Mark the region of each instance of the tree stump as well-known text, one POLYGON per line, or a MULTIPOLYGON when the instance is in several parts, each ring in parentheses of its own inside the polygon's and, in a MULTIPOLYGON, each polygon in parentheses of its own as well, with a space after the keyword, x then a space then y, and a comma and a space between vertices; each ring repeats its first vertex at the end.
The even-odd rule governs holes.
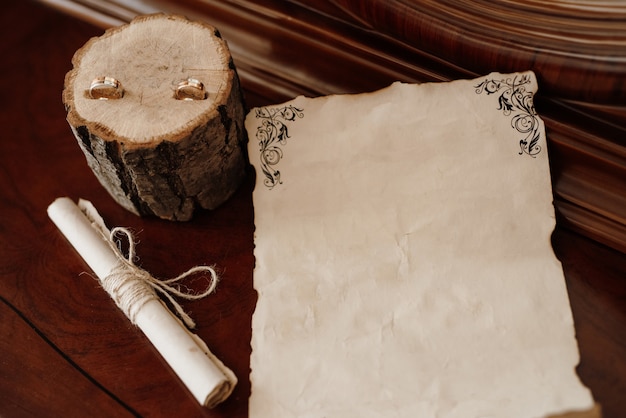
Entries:
POLYGON ((237 73, 227 45, 215 28, 204 23, 191 21, 181 16, 156 14, 138 17, 128 24, 107 30, 101 37, 93 38, 74 54, 73 69, 66 74, 63 101, 67 110, 67 120, 86 157, 88 164, 109 194, 123 207, 139 215, 155 215, 163 219, 184 221, 191 219, 195 208, 213 209, 229 198, 243 180, 247 159, 245 150, 247 138, 244 126, 245 111, 237 73))

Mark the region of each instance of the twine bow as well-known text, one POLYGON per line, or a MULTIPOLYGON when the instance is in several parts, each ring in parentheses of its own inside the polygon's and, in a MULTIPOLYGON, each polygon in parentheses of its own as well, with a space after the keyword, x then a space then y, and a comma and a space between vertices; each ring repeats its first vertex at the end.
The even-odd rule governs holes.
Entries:
POLYGON ((157 292, 165 296, 180 317, 189 328, 195 328, 195 322, 183 309, 179 303, 175 300, 174 296, 189 300, 195 300, 203 298, 214 292, 219 280, 217 274, 213 268, 208 266, 195 266, 175 278, 167 279, 159 279, 155 278, 134 263, 135 251, 135 242, 132 234, 128 229, 121 227, 114 227, 106 238, 119 260, 119 264, 106 277, 101 280, 102 285, 119 307, 134 324, 138 312, 149 300, 159 300, 157 292), (190 289, 183 291, 175 284, 188 277, 203 272, 209 273, 210 277, 208 286, 201 293, 195 293, 190 289), (124 256, 122 249, 116 245, 116 237, 119 233, 124 235, 128 241, 128 255, 124 256))

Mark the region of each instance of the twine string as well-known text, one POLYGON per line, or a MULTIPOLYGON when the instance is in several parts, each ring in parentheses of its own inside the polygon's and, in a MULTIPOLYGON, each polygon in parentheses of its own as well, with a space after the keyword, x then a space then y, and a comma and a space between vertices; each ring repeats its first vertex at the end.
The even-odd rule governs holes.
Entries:
POLYGON ((117 256, 119 263, 101 282, 103 287, 113 299, 118 307, 123 311, 133 324, 136 324, 136 315, 146 303, 152 300, 159 300, 157 292, 166 297, 176 312, 189 328, 195 328, 195 323, 173 296, 189 300, 195 300, 203 298, 214 292, 219 281, 218 276, 213 267, 200 265, 193 267, 176 277, 169 279, 157 279, 134 263, 136 243, 132 234, 126 227, 115 227, 110 231, 107 241, 117 256), (181 290, 177 283, 189 277, 201 273, 209 273, 209 285, 202 291, 196 294, 192 289, 181 290), (128 242, 128 255, 124 256, 121 246, 116 245, 116 235, 124 235, 128 242))

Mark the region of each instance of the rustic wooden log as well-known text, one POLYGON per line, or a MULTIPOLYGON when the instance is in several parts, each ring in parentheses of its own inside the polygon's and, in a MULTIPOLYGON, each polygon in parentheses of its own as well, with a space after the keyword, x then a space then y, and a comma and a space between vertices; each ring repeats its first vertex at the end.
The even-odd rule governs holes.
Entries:
POLYGON ((164 219, 183 221, 191 219, 195 208, 213 209, 229 198, 243 180, 246 163, 245 144, 247 136, 243 124, 245 112, 237 74, 227 44, 214 27, 176 15, 157 14, 137 17, 129 24, 107 30, 101 37, 93 38, 74 54, 73 69, 66 74, 63 100, 67 110, 67 119, 89 165, 103 186, 121 206, 139 215, 155 215, 164 219))

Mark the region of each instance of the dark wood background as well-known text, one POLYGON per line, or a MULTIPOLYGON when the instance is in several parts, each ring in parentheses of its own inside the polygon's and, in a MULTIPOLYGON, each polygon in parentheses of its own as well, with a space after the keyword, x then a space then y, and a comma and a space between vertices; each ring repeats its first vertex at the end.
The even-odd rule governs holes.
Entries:
POLYGON ((150 416, 155 417, 246 417, 249 392, 250 321, 257 297, 252 287, 253 253, 253 172, 233 198, 214 212, 201 212, 189 223, 176 223, 135 216, 115 204, 94 178, 65 121, 61 92, 73 53, 91 37, 101 35, 104 28, 126 22, 137 14, 163 10, 186 14, 217 26, 230 44, 249 107, 277 103, 300 94, 310 95, 370 91, 396 80, 422 82, 475 76, 492 71, 536 70, 541 88, 536 104, 547 125, 558 223, 553 239, 556 254, 563 262, 581 353, 579 375, 603 407, 605 418, 626 416, 626 122, 624 76, 626 72, 626 9, 618 5, 530 1, 325 1, 144 1, 127 7, 116 2, 58 2, 55 8, 33 1, 9 0, 3 4, 0 21, 2 56, 0 95, 2 136, 0 146, 0 417, 150 416), (218 293, 204 300, 184 303, 198 324, 198 333, 241 380, 231 398, 214 410, 201 409, 139 331, 118 311, 94 279, 80 272, 89 270, 47 218, 46 206, 59 196, 91 199, 110 225, 129 226, 138 233, 140 264, 158 277, 170 277, 198 263, 216 263, 224 276, 218 293))

